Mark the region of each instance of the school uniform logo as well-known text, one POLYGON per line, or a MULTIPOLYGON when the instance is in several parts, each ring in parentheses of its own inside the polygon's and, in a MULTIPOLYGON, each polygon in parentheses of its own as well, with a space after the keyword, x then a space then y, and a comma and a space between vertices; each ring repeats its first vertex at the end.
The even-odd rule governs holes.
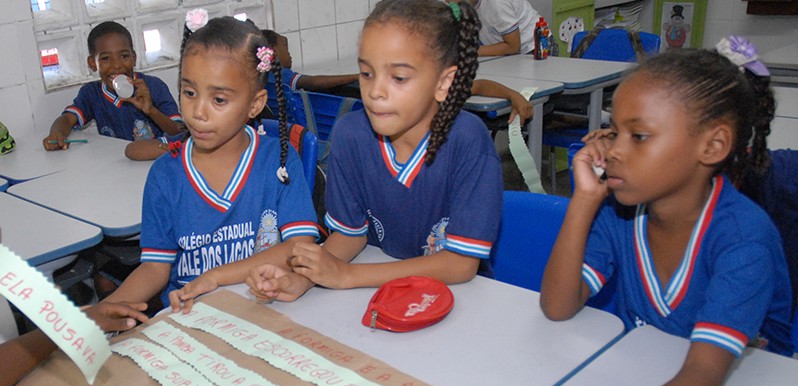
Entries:
POLYGON ((277 219, 277 213, 273 210, 267 209, 260 215, 260 222, 257 235, 256 253, 263 251, 275 245, 280 243, 280 238, 277 219))
POLYGON ((444 249, 446 245, 446 228, 448 225, 449 219, 448 217, 444 217, 436 223, 432 228, 430 233, 427 238, 427 245, 423 247, 424 255, 430 255, 438 252, 444 249))
POLYGON ((381 242, 383 241, 385 235, 385 231, 383 226, 381 222, 376 217, 372 215, 372 213, 370 209, 367 210, 367 215, 368 215, 373 228, 376 234, 378 240, 381 242))
POLYGON ((138 140, 149 139, 153 139, 154 135, 151 127, 148 122, 140 119, 136 119, 134 123, 133 132, 134 141, 138 140))

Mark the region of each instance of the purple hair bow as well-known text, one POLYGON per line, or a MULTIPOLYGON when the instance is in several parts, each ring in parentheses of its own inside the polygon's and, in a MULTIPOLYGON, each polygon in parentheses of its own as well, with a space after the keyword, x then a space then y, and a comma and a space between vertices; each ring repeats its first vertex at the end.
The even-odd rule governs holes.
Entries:
POLYGON ((716 45, 718 52, 727 58, 741 69, 745 68, 759 76, 769 76, 770 74, 766 66, 759 59, 756 47, 746 39, 741 37, 732 35, 728 39, 724 38, 716 45))

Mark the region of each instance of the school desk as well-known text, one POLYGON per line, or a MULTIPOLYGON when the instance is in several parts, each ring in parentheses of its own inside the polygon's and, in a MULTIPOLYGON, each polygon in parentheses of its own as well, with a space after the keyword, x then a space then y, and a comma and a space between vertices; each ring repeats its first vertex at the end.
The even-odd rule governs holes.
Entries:
POLYGON ((130 161, 121 152, 111 157, 96 157, 93 163, 86 163, 80 167, 75 167, 12 186, 8 189, 8 193, 66 215, 94 225, 102 229, 102 233, 107 236, 122 237, 134 235, 140 232, 143 190, 147 175, 152 161, 130 161))
POLYGON ((773 150, 778 149, 789 149, 798 150, 798 118, 791 118, 776 116, 771 123, 771 132, 767 139, 768 148, 773 150))
MULTIPOLYGON (((543 124, 543 104, 548 101, 551 95, 563 92, 563 83, 539 80, 518 78, 506 76, 485 74, 477 76, 477 79, 485 79, 494 81, 520 93, 525 87, 536 87, 537 89, 530 100, 533 107, 533 115, 528 124, 528 148, 533 157, 535 164, 539 170, 541 163, 541 147, 543 124)), ((506 99, 473 95, 466 102, 463 108, 471 111, 487 113, 488 117, 493 118, 511 113, 511 102, 506 99)))
POLYGON ((775 116, 791 118, 798 118, 798 88, 788 87, 773 87, 774 96, 776 104, 775 116))
POLYGON ((623 73, 633 67, 634 63, 580 59, 561 57, 550 57, 544 60, 534 60, 531 55, 514 55, 480 63, 477 76, 488 75, 500 75, 518 78, 561 82, 564 86, 563 94, 590 94, 590 100, 588 110, 589 130, 599 129, 600 125, 602 100, 604 87, 614 85, 620 82, 623 73))
MULTIPOLYGON (((661 385, 677 374, 683 363, 690 344, 689 340, 663 332, 652 326, 644 326, 633 330, 603 352, 563 384, 568 385, 614 385, 618 386, 661 385)), ((798 360, 789 358, 754 348, 746 348, 740 358, 734 362, 725 385, 729 386, 744 385, 794 385, 798 376, 798 360)))
POLYGON ((97 244, 102 240, 102 233, 99 228, 63 215, 5 193, 0 193, 0 226, 3 244, 27 261, 33 266, 37 266, 40 270, 50 272, 67 264, 75 258, 61 259, 97 244))
POLYGON ((69 149, 65 151, 46 151, 41 143, 43 139, 30 134, 20 137, 15 137, 16 147, 12 152, 3 156, 0 163, 0 176, 9 181, 10 185, 68 169, 73 168, 83 168, 87 165, 100 162, 107 158, 124 157, 124 148, 128 142, 123 140, 99 135, 94 129, 74 130, 68 139, 75 140, 87 140, 87 143, 71 143, 69 149))
MULTIPOLYGON (((546 319, 539 306, 539 293, 478 276, 469 282, 450 286, 455 298, 454 306, 449 315, 438 324, 415 332, 395 333, 382 330, 371 331, 360 322, 375 288, 333 290, 317 287, 311 289, 297 301, 288 303, 274 302, 267 306, 286 315, 296 322, 387 363, 397 369, 433 385, 551 385, 559 380, 623 332, 621 320, 609 313, 590 308, 584 310, 568 321, 556 322, 546 319)), ((368 246, 354 261, 359 264, 392 261, 376 247, 368 246)), ((244 284, 224 287, 253 300, 244 284)))

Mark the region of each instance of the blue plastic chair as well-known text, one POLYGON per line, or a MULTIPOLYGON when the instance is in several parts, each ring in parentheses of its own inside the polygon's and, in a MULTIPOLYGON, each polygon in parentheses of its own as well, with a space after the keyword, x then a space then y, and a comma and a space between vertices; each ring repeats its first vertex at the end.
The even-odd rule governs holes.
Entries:
MULTIPOLYGON (((581 57, 583 59, 601 60, 623 62, 633 62, 637 60, 635 52, 626 30, 620 29, 602 29, 581 57)), ((573 143, 581 142, 581 138, 589 132, 587 127, 564 129, 544 129, 542 135, 542 144, 551 147, 549 160, 550 166, 550 176, 552 184, 552 191, 556 191, 556 180, 555 147, 567 148, 573 143)), ((649 56, 656 55, 660 48, 660 36, 645 32, 639 32, 640 41, 644 52, 649 56)), ((581 31, 574 35, 572 47, 576 47, 590 31, 581 31)))
MULTIPOLYGON (((565 216, 569 200, 565 197, 518 191, 505 191, 503 196, 504 200, 502 218, 498 237, 491 254, 491 262, 496 280, 536 291, 540 291, 543 274, 550 255, 565 216)), ((586 305, 609 312, 614 312, 616 307, 615 292, 615 280, 610 280, 602 289, 600 293, 590 298, 586 305)))
POLYGON ((497 241, 492 250, 491 261, 496 279, 503 282, 536 291, 540 290, 543 273, 554 243, 561 227, 569 201, 568 198, 558 196, 518 191, 505 191, 501 224, 497 241))
MULTIPOLYGON (((297 117, 301 106, 297 106, 297 101, 298 99, 294 96, 295 92, 290 87, 290 85, 283 83, 283 90, 286 101, 287 122, 295 122, 305 126, 304 124, 299 121, 297 117)), ((268 108, 271 112, 273 117, 277 117, 279 106, 276 95, 276 84, 273 82, 268 82, 265 88, 268 94, 267 105, 268 108)), ((301 100, 298 101, 301 105, 301 100)))
MULTIPOLYGON (((622 29, 604 29, 597 35, 595 39, 586 50, 581 58, 588 59, 627 62, 636 62, 637 60, 635 52, 626 30, 622 29)), ((638 33, 643 50, 647 55, 652 56, 659 52, 660 46, 660 37, 654 34, 645 32, 638 33)), ((577 47, 582 40, 590 31, 582 31, 576 33, 573 38, 573 47, 577 47)))
MULTIPOLYGON (((318 153, 318 141, 316 136, 310 131, 298 124, 291 124, 289 135, 290 142, 300 156, 303 165, 303 169, 310 192, 313 192, 315 182, 316 168, 318 153)), ((263 119, 261 122, 268 136, 279 138, 279 121, 272 119, 263 119)))
POLYGON ((348 112, 358 110, 363 108, 362 102, 358 99, 322 93, 299 90, 293 93, 294 97, 294 105, 296 105, 297 123, 306 127, 315 134, 316 134, 319 140, 319 154, 318 161, 323 170, 326 170, 326 162, 329 155, 330 139, 331 132, 334 125, 338 119, 348 112))

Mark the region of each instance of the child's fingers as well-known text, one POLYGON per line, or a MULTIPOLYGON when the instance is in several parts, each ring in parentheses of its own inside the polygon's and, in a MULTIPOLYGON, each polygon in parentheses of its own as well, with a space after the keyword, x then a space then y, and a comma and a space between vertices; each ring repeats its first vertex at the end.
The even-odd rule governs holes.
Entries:
POLYGON ((172 312, 178 312, 181 308, 181 304, 182 302, 180 298, 183 290, 181 289, 179 290, 174 290, 169 293, 168 297, 170 302, 170 306, 172 310, 172 312))

